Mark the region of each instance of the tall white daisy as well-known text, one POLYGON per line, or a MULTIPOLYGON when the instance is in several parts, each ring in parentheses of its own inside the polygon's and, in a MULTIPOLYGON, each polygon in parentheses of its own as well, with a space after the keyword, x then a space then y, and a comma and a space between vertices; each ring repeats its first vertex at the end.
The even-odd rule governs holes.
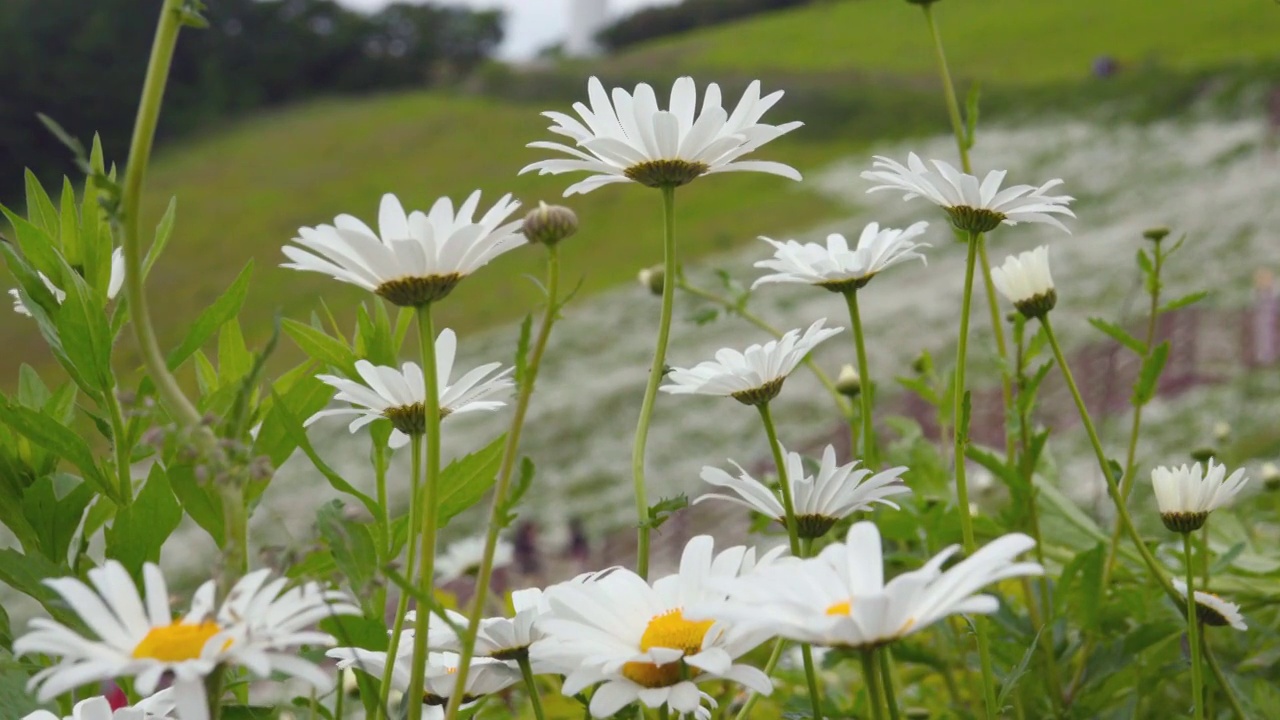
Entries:
MULTIPOLYGON (((342 415, 357 415, 348 428, 353 433, 377 419, 387 418, 395 426, 389 443, 394 449, 406 445, 410 435, 425 433, 425 390, 423 374, 419 365, 412 362, 405 362, 400 370, 359 360, 354 367, 365 383, 331 375, 317 375, 318 379, 338 390, 335 401, 352 403, 352 407, 321 410, 307 419, 304 424, 308 426, 321 418, 342 415)), ((501 400, 486 399, 510 389, 514 384, 510 377, 513 367, 493 374, 502 364, 496 362, 482 365, 466 373, 454 382, 450 381, 456 354, 457 341, 455 333, 449 328, 440 333, 435 342, 441 418, 467 412, 498 409, 506 404, 501 400)))
POLYGON ((1035 562, 1017 562, 1014 557, 1034 547, 1033 539, 1017 533, 1000 537, 944 571, 941 567, 960 549, 955 545, 938 554, 922 567, 884 582, 880 534, 874 523, 860 522, 850 528, 846 542, 826 546, 818 557, 776 565, 731 584, 728 602, 703 607, 701 611, 789 639, 830 647, 866 648, 890 642, 921 630, 951 614, 994 613, 999 603, 992 595, 976 594, 980 588, 1005 579, 1043 574, 1043 568, 1035 562))
POLYGON ((678 714, 692 714, 701 720, 711 717, 703 702, 712 699, 697 687, 700 682, 725 678, 761 693, 771 692, 771 682, 761 670, 733 661, 767 638, 712 619, 688 619, 684 609, 725 598, 717 584, 753 571, 759 565, 768 565, 776 556, 776 550, 757 561, 754 550, 738 546, 713 555, 713 538, 696 536, 686 545, 677 574, 666 576, 650 584, 628 569, 616 568, 581 579, 556 585, 546 590, 549 612, 539 621, 546 636, 531 647, 531 657, 566 671, 563 693, 570 696, 599 683, 591 698, 590 711, 594 717, 608 717, 637 700, 651 709, 666 706, 678 714))
MULTIPOLYGON (((521 680, 520 673, 504 662, 488 658, 478 657, 471 661, 464 690, 463 707, 471 704, 485 696, 501 691, 521 680)), ((424 677, 422 703, 430 707, 442 710, 453 693, 460 657, 454 653, 428 653, 424 677)), ((383 677, 388 663, 388 653, 352 647, 342 647, 329 650, 325 655, 338 660, 338 667, 342 669, 352 668, 363 672, 380 681, 383 677)), ((409 689, 411 674, 411 645, 392 660, 391 686, 402 693, 409 689)))
POLYGON ((756 171, 801 180, 800 174, 793 168, 777 162, 742 160, 743 156, 804 124, 796 121, 777 126, 760 123, 762 117, 784 94, 780 91, 761 98, 759 81, 753 81, 730 115, 721 105, 720 87, 713 83, 706 86, 701 111, 697 112, 697 88, 692 78, 680 77, 673 85, 667 110, 660 109, 653 87, 639 83, 631 94, 621 87, 612 89, 612 99, 599 80, 593 76, 587 84, 591 107, 579 102, 573 106, 581 121, 563 113, 551 111, 542 114, 554 121, 549 131, 573 140, 574 145, 541 141, 530 143, 528 147, 555 151, 572 157, 533 162, 519 172, 538 170, 540 175, 586 171, 595 174, 569 187, 564 194, 585 193, 610 183, 636 182, 649 187, 676 187, 703 175, 731 171, 756 171))
MULTIPOLYGON (((896 467, 874 474, 869 469, 857 468, 858 461, 837 465, 835 449, 829 444, 825 449, 816 475, 808 475, 802 455, 794 452, 786 453, 786 472, 794 503, 799 536, 803 538, 817 538, 823 536, 840 520, 856 512, 869 510, 876 502, 899 508, 889 497, 912 492, 900 477, 907 467, 896 467)), ((740 473, 737 477, 711 466, 703 467, 701 479, 712 485, 727 488, 733 495, 710 493, 695 499, 694 504, 711 499, 725 500, 743 505, 785 524, 784 506, 773 489, 752 477, 738 463, 733 463, 740 473)))
POLYGON ((373 292, 399 306, 419 307, 444 298, 461 280, 499 255, 527 242, 519 232, 522 220, 506 221, 521 204, 506 194, 478 220, 473 219, 480 199, 480 191, 475 191, 455 210, 449 197, 439 198, 428 213, 417 211, 407 214, 397 197, 391 194, 383 195, 379 215, 379 233, 352 215, 338 215, 333 224, 299 228, 299 236, 282 250, 291 261, 281 267, 322 273, 373 292))
MULTIPOLYGON (((1212 593, 1196 590, 1195 595, 1197 616, 1200 622, 1206 625, 1221 627, 1229 626, 1239 631, 1246 631, 1248 627, 1241 613, 1239 605, 1228 601, 1212 593)), ((1186 581, 1174 577, 1172 581, 1175 588, 1185 601, 1187 590, 1186 581)))
MULTIPOLYGON (((122 287, 125 275, 125 266, 122 248, 116 248, 112 253, 109 279, 107 290, 107 300, 114 300, 122 287)), ((39 277, 54 298, 57 303, 61 304, 66 298, 67 293, 52 282, 44 273, 40 272, 39 277)), ((22 298, 21 293, 18 288, 13 288, 8 291, 13 300, 13 308, 16 313, 30 317, 31 313, 22 298)))
POLYGON ((714 361, 705 361, 691 368, 673 368, 668 376, 671 384, 662 386, 660 390, 673 394, 700 394, 732 397, 743 404, 759 405, 777 397, 786 378, 820 342, 840 332, 843 328, 824 328, 825 318, 818 320, 802 333, 799 329, 793 329, 779 339, 751 346, 742 352, 727 348, 717 351, 714 361))
MULTIPOLYGON (((441 555, 436 558, 435 565, 436 583, 443 584, 467 575, 474 575, 481 567, 486 539, 482 534, 458 540, 450 544, 441 555)), ((514 546, 509 542, 500 538, 495 548, 493 563, 494 570, 511 564, 514 556, 514 546)))
POLYGON ((89 572, 90 587, 74 577, 46 580, 97 638, 88 638, 55 621, 38 617, 30 622, 31 630, 13 643, 15 654, 43 653, 58 658, 58 663, 34 676, 29 684, 42 702, 89 682, 133 676, 136 691, 151 695, 165 676, 172 676, 176 713, 179 720, 208 720, 204 679, 219 665, 242 666, 262 678, 277 672, 294 676, 324 692, 333 683, 328 674, 298 656, 297 649, 304 645, 332 645, 333 637, 302 628, 326 616, 361 613, 339 593, 326 592, 312 582, 283 593, 283 581, 265 583, 270 571, 262 570, 245 576, 231 589, 228 602, 215 612, 213 581, 204 584, 196 591, 187 614, 175 620, 171 611, 167 585, 158 567, 148 563, 143 568, 145 600, 122 565, 112 560, 89 572))
POLYGON ((1212 511, 1229 502, 1249 482, 1243 467, 1227 476, 1225 466, 1209 460, 1204 468, 1199 462, 1189 466, 1154 468, 1152 472, 1153 489, 1162 520, 1169 530, 1185 533, 1195 531, 1202 527, 1212 511))
POLYGON ((966 232, 988 232, 1003 224, 1014 225, 1020 222, 1045 223, 1070 232, 1054 215, 1075 216, 1067 206, 1074 198, 1063 195, 1049 195, 1048 192, 1062 183, 1061 179, 1054 179, 1038 187, 1029 185, 1015 185, 1002 190, 1000 186, 1008 172, 1001 170, 991 171, 980 181, 976 176, 963 173, 945 161, 932 160, 932 170, 914 153, 909 153, 907 166, 885 156, 876 156, 872 170, 861 173, 863 178, 880 183, 867 191, 892 190, 904 191, 904 200, 922 197, 943 208, 956 228, 966 232))
POLYGON ((24 716, 22 720, 168 720, 175 706, 173 687, 159 692, 132 705, 113 710, 110 702, 105 696, 95 696, 78 702, 73 706, 71 715, 61 717, 46 710, 38 710, 24 716))
MULTIPOLYGON (((518 660, 528 657, 529 647, 544 636, 538 625, 538 620, 549 608, 541 589, 534 588, 512 592, 513 617, 495 617, 481 619, 473 652, 476 656, 508 661, 518 660)), ((431 615, 428 640, 432 649, 460 653, 462 642, 454 627, 462 629, 468 625, 470 618, 460 613, 446 609, 446 613, 450 622, 446 622, 436 615, 431 615)), ((403 631, 401 647, 412 647, 413 629, 403 631)), ((416 613, 406 614, 406 620, 416 623, 416 613)), ((535 672, 541 672, 535 665, 535 672)))
POLYGON ((1002 266, 992 268, 992 283, 1025 317, 1034 318, 1045 316, 1056 304, 1056 291, 1050 271, 1047 246, 1040 246, 1033 250, 1016 255, 1007 257, 1002 266))
POLYGON ((878 273, 898 263, 914 259, 925 262, 925 258, 918 250, 931 245, 912 242, 927 230, 928 222, 918 222, 905 229, 882 228, 873 221, 865 227, 853 249, 842 234, 829 234, 825 245, 817 243, 799 243, 793 240, 781 242, 765 237, 760 238, 775 247, 774 257, 754 263, 755 267, 775 271, 756 280, 751 288, 772 283, 795 283, 816 285, 835 292, 846 292, 863 287, 878 273))

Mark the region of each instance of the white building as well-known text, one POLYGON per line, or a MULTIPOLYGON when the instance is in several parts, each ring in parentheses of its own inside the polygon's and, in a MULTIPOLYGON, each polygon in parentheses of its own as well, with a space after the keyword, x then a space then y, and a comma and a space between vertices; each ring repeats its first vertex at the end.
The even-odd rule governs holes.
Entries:
POLYGON ((608 13, 608 0, 567 0, 569 18, 567 36, 563 46, 565 54, 572 57, 580 57, 593 55, 600 51, 595 39, 596 33, 606 26, 608 13))

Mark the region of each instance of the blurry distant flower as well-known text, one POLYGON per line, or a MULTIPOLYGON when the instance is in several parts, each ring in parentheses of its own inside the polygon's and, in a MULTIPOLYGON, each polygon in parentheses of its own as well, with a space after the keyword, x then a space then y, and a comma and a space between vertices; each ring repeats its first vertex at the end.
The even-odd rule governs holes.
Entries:
POLYGON ((1041 318, 1055 306, 1057 297, 1050 271, 1047 245, 1007 258, 1001 267, 992 268, 992 283, 1026 318, 1041 318))
POLYGON ((1221 441, 1225 440, 1231 435, 1231 428, 1230 424, 1224 421, 1218 421, 1213 426, 1212 433, 1216 441, 1221 441))
MULTIPOLYGON (((112 252, 110 274, 107 291, 107 299, 112 300, 116 297, 122 287, 125 275, 125 267, 122 248, 117 248, 112 252)), ((66 292, 54 285, 52 281, 43 273, 39 273, 39 277, 58 303, 61 304, 66 298, 66 292)), ((14 302, 14 311, 21 315, 30 316, 31 312, 26 306, 17 288, 8 290, 14 302)))
MULTIPOLYGON (((471 661, 464 690, 463 708, 485 696, 502 691, 520 680, 520 673, 503 662, 478 656, 471 661)), ((436 707, 446 705, 453 691, 460 658, 456 653, 428 653, 424 677, 424 704, 436 707)), ((388 664, 387 652, 350 647, 330 649, 325 655, 338 660, 338 667, 343 669, 352 668, 363 672, 380 681, 388 664)), ((392 660, 391 686, 402 693, 409 689, 411 674, 411 653, 405 653, 392 660)), ((444 717, 440 711, 433 717, 444 717)), ((424 718, 432 717, 424 713, 424 718)))
POLYGON ((131 706, 112 709, 111 701, 103 696, 96 696, 77 702, 72 709, 72 714, 64 718, 45 710, 38 710, 24 716, 23 720, 164 720, 170 717, 175 705, 173 695, 175 691, 171 688, 159 692, 131 706))
POLYGON ((785 379, 819 343, 839 332, 844 328, 824 328, 825 318, 814 322, 803 334, 797 329, 789 331, 779 339, 748 347, 744 352, 728 349, 717 350, 714 361, 705 361, 692 368, 673 368, 668 377, 672 383, 659 388, 671 394, 698 394, 728 396, 748 405, 757 405, 769 401, 779 393, 785 379))
MULTIPOLYGON (((807 475, 802 456, 794 452, 786 453, 786 467, 800 538, 819 538, 840 520, 855 512, 869 510, 877 502, 897 509, 898 505, 886 498, 912 492, 899 477, 906 467, 897 467, 875 474, 866 469, 856 469, 857 461, 837 466, 834 446, 827 445, 816 475, 807 475)), ((707 483, 731 490, 735 495, 710 493, 695 499, 695 503, 714 498, 741 504, 785 524, 784 508, 777 493, 734 463, 741 475, 735 477, 718 468, 707 466, 702 469, 701 478, 707 483)))
POLYGON ((930 245, 911 242, 926 231, 928 222, 918 222, 903 230, 888 228, 881 229, 876 222, 867 225, 858 239, 856 247, 851 250, 845 236, 838 234, 828 234, 826 245, 817 243, 779 242, 766 237, 760 238, 775 247, 775 257, 754 263, 755 267, 776 271, 756 280, 752 287, 773 283, 796 283, 816 285, 838 293, 857 289, 868 283, 874 275, 896 264, 913 259, 926 260, 917 250, 930 245))
POLYGON ((1191 466, 1183 465, 1179 467, 1158 467, 1152 470, 1152 483, 1159 511, 1166 527, 1172 531, 1185 533, 1200 529, 1212 511, 1227 503, 1241 490, 1248 480, 1243 469, 1238 469, 1228 477, 1224 465, 1216 465, 1211 458, 1204 469, 1198 462, 1191 466))
POLYGON ((781 90, 761 99, 759 81, 752 82, 731 115, 722 108, 720 90, 714 82, 706 87, 701 111, 697 113, 697 88, 691 77, 680 77, 672 87, 668 110, 661 110, 652 86, 639 83, 631 94, 621 87, 612 89, 612 99, 598 79, 592 77, 588 86, 591 107, 575 102, 574 107, 582 121, 556 111, 542 113, 554 121, 549 131, 570 138, 577 147, 555 142, 532 142, 528 147, 557 151, 573 157, 534 162, 520 171, 538 170, 540 175, 583 171, 595 174, 569 187, 564 194, 585 193, 610 183, 636 182, 649 187, 674 187, 688 183, 700 175, 732 171, 758 171, 800 180, 797 170, 777 162, 739 160, 745 155, 803 124, 798 121, 775 126, 760 123, 761 116, 783 96, 781 90))
POLYGON ((963 173, 944 161, 932 160, 935 169, 930 170, 915 153, 910 153, 907 167, 887 157, 876 156, 872 170, 861 173, 863 178, 881 183, 867 191, 895 190, 904 191, 904 200, 922 197, 943 208, 957 229, 967 232, 989 232, 1002 224, 1014 225, 1020 222, 1045 223, 1069 232, 1053 214, 1075 216, 1066 206, 1074 199, 1069 196, 1053 196, 1045 193, 1063 182, 1057 178, 1039 187, 1020 185, 999 189, 1007 171, 992 171, 980 182, 977 177, 963 173))
POLYGON ((333 224, 299 228, 298 247, 287 245, 282 250, 291 261, 282 267, 325 273, 338 280, 370 290, 399 306, 418 306, 442 299, 464 278, 499 255, 527 242, 518 232, 521 221, 505 222, 520 204, 507 195, 478 220, 472 221, 481 195, 477 190, 455 212, 450 198, 440 197, 427 214, 417 210, 407 215, 398 199, 390 193, 382 197, 379 215, 379 234, 354 216, 338 215, 333 224))
MULTIPOLYGON (((1248 630, 1247 625, 1240 611, 1239 605, 1227 601, 1212 593, 1196 590, 1195 595, 1198 619, 1206 625, 1222 627, 1229 626, 1240 631, 1248 630)), ((1185 600, 1187 588, 1185 581, 1178 578, 1173 578, 1173 584, 1176 590, 1185 600)))
MULTIPOLYGON (((425 433, 425 388, 422 369, 413 362, 405 362, 400 370, 385 366, 376 366, 365 360, 359 360, 354 367, 365 383, 331 375, 318 375, 317 379, 337 389, 336 401, 352 403, 352 407, 321 410, 306 420, 306 426, 324 417, 339 415, 357 415, 348 428, 353 433, 373 421, 383 418, 389 419, 395 428, 388 444, 394 448, 405 446, 411 435, 425 433)), ((513 382, 509 378, 511 367, 485 379, 502 365, 496 362, 479 366, 450 384, 456 349, 456 335, 451 329, 444 329, 437 338, 436 347, 440 410, 442 417, 479 410, 494 410, 505 405, 504 401, 483 399, 513 387, 513 382)))
MULTIPOLYGON (((480 569, 486 538, 482 535, 462 539, 451 543, 443 554, 436 558, 435 567, 437 583, 443 584, 467 575, 473 575, 480 569)), ((508 565, 512 562, 514 549, 511 543, 500 539, 495 548, 493 566, 495 570, 508 565)))

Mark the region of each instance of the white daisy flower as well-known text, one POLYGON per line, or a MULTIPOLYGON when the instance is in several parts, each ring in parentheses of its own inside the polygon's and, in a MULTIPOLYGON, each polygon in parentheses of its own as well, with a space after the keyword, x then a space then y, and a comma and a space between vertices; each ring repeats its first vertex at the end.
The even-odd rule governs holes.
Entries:
MULTIPOLYGON (((1228 601, 1212 593, 1196 590, 1194 594, 1197 607, 1197 616, 1200 622, 1206 625, 1220 627, 1229 626, 1240 631, 1246 631, 1248 627, 1241 613, 1239 605, 1228 601)), ((1176 590, 1186 602, 1187 589, 1186 582, 1178 578, 1172 578, 1173 584, 1176 590)))
MULTIPOLYGON (((405 362, 399 371, 393 367, 376 366, 365 360, 356 361, 356 371, 365 382, 361 383, 333 375, 318 375, 317 379, 337 389, 336 401, 353 403, 353 407, 325 409, 306 419, 305 427, 324 417, 343 415, 357 415, 348 428, 353 433, 377 419, 388 418, 395 428, 388 444, 396 449, 408 443, 410 435, 425 433, 425 391, 423 372, 417 363, 405 362)), ((450 329, 444 329, 437 338, 435 344, 441 418, 467 412, 498 409, 506 405, 504 401, 485 399, 508 390, 515 385, 510 378, 513 368, 508 368, 490 377, 502 364, 497 362, 480 365, 450 384, 456 352, 456 334, 450 329)))
POLYGON ((40 617, 31 621, 31 631, 14 642, 15 654, 48 654, 60 662, 34 676, 28 685, 42 702, 89 682, 134 676, 134 689, 143 694, 152 694, 163 678, 172 676, 176 714, 182 720, 208 720, 204 680, 218 665, 241 665, 262 678, 277 672, 294 676, 325 692, 333 682, 329 675, 297 655, 301 645, 332 645, 333 637, 301 629, 329 615, 361 613, 339 593, 325 592, 312 583, 283 592, 284 579, 267 583, 268 570, 247 574, 231 590, 228 601, 214 614, 214 582, 207 582, 196 591, 187 614, 175 620, 171 610, 167 586, 158 566, 148 563, 143 568, 145 600, 121 564, 111 561, 89 572, 91 587, 72 577, 45 581, 83 621, 97 638, 86 638, 58 622, 40 617))
POLYGON ((113 710, 110 702, 105 696, 96 696, 77 702, 73 707, 71 715, 61 717, 46 710, 38 710, 24 716, 22 720, 168 720, 175 706, 173 695, 173 688, 169 688, 144 699, 133 705, 113 710))
POLYGON ((701 720, 711 717, 703 703, 712 699, 698 688, 699 682, 725 678, 767 695, 772 688, 769 678, 757 668, 733 662, 767 637, 711 619, 692 620, 684 614, 685 608, 724 599, 725 595, 716 585, 772 563, 780 549, 756 561, 755 550, 737 546, 713 556, 713 538, 705 535, 693 538, 685 547, 678 573, 661 578, 651 584, 627 569, 615 568, 546 589, 550 611, 539 620, 546 637, 531 647, 531 657, 566 671, 563 693, 570 696, 600 682, 589 704, 593 717, 608 717, 636 700, 651 708, 666 706, 678 714, 692 714, 701 720))
POLYGON ((1199 463, 1177 467, 1157 467, 1152 470, 1153 489, 1161 517, 1167 528, 1176 532, 1192 532, 1202 527, 1212 511, 1229 502, 1249 482, 1243 467, 1226 476, 1226 468, 1210 459, 1205 470, 1199 463))
POLYGON ((1000 537, 944 571, 941 567, 960 549, 956 546, 945 549, 918 570, 904 573, 884 583, 880 534, 872 522, 858 522, 850 528, 846 542, 826 546, 817 558, 782 563, 731 584, 729 601, 704 609, 720 617, 788 639, 831 647, 864 648, 886 643, 919 631, 952 614, 995 613, 999 602, 991 595, 975 594, 981 587, 1009 578, 1044 574, 1042 566, 1033 562, 1015 562, 1014 557, 1034 547, 1033 539, 1017 533, 1000 537))
POLYGON ((881 183, 867 191, 896 190, 905 191, 904 200, 922 197, 943 208, 956 228, 968 232, 988 232, 1003 224, 1014 225, 1020 222, 1045 223, 1070 232, 1053 214, 1076 217, 1067 206, 1074 198, 1067 196, 1047 195, 1048 191, 1063 183, 1058 178, 1039 186, 1017 185, 1000 190, 1000 186, 1007 174, 1004 170, 990 171, 981 182, 976 176, 963 173, 943 160, 932 160, 932 170, 914 153, 909 153, 907 167, 885 156, 876 156, 872 170, 860 173, 863 178, 881 183))
POLYGON ((346 214, 336 217, 333 225, 300 228, 295 246, 285 245, 282 252, 292 261, 281 267, 325 273, 337 280, 363 287, 399 306, 421 306, 444 298, 461 280, 497 256, 527 242, 519 232, 522 220, 505 221, 521 204, 506 194, 478 220, 473 220, 480 198, 480 191, 475 191, 455 210, 448 196, 438 199, 427 214, 417 210, 407 215, 399 200, 392 194, 383 195, 379 215, 379 234, 357 218, 346 214))
POLYGON ((587 84, 591 107, 576 102, 573 107, 583 121, 555 111, 542 113, 555 122, 548 130, 571 139, 575 146, 543 141, 529 143, 528 147, 557 151, 573 157, 539 161, 524 167, 520 173, 536 170, 542 175, 584 171, 596 174, 567 188, 564 196, 585 193, 610 183, 637 182, 649 187, 677 187, 703 175, 731 171, 751 171, 769 173, 800 181, 801 177, 795 169, 781 163, 739 159, 763 145, 803 125, 799 121, 776 126, 759 123, 762 115, 784 95, 779 91, 762 98, 758 80, 751 83, 731 115, 722 106, 720 89, 714 82, 706 87, 701 111, 696 113, 697 91, 693 78, 681 77, 673 85, 667 110, 660 110, 653 87, 640 83, 631 94, 621 87, 612 89, 612 100, 599 80, 593 76, 587 84))
POLYGON ((814 322, 802 335, 800 329, 793 329, 776 340, 750 346, 743 353, 729 348, 717 351, 714 361, 705 361, 692 368, 673 368, 668 375, 671 384, 662 386, 660 390, 673 394, 699 394, 727 396, 749 405, 760 405, 777 396, 785 379, 819 343, 840 332, 843 328, 824 328, 825 318, 814 322))
POLYGON ((755 267, 775 271, 756 280, 751 289, 770 283, 795 283, 816 285, 835 292, 848 292, 865 286, 873 276, 893 265, 912 259, 926 260, 918 250, 931 245, 911 242, 927 230, 928 222, 917 222, 904 230, 879 227, 878 223, 872 222, 866 226, 858 239, 856 247, 851 250, 847 239, 841 234, 828 234, 826 245, 815 243, 802 244, 792 240, 781 242, 765 237, 760 238, 775 247, 775 257, 754 263, 755 267))
MULTIPOLYGON (((840 520, 856 512, 869 510, 876 502, 898 509, 898 505, 887 498, 911 492, 900 476, 908 468, 896 467, 875 474, 865 468, 855 469, 859 461, 837 466, 835 447, 827 445, 816 475, 807 475, 803 457, 795 452, 786 453, 786 467, 800 538, 819 538, 840 520)), ((729 489, 734 495, 711 493, 700 496, 694 504, 710 499, 725 500, 743 505, 785 525, 785 511, 779 496, 767 485, 751 477, 741 466, 730 460, 741 475, 735 477, 716 467, 706 466, 701 473, 701 479, 712 485, 729 489)))
POLYGON ((1055 307, 1057 297, 1049 265, 1048 246, 1040 246, 1033 250, 1016 255, 1007 257, 1002 266, 992 268, 992 283, 1026 318, 1042 317, 1055 307))
MULTIPOLYGON (((521 674, 503 661, 478 657, 470 661, 462 707, 466 707, 485 696, 501 691, 521 680, 521 674)), ((423 703, 438 712, 424 714, 424 718, 443 717, 442 709, 453 693, 460 657, 454 653, 428 653, 423 686, 424 692, 423 703)), ((325 655, 338 660, 339 669, 354 668, 380 681, 383 677, 389 660, 386 652, 350 647, 330 649, 325 655)), ((409 650, 401 653, 392 661, 391 686, 401 693, 409 691, 411 677, 411 645, 409 650)))
MULTIPOLYGON (((107 291, 107 300, 114 300, 122 288, 125 275, 125 266, 122 248, 116 248, 112 253, 109 279, 107 291)), ((8 291, 13 300, 13 308, 16 313, 30 317, 31 313, 22 298, 20 290, 15 287, 8 291)), ((65 300, 67 293, 55 285, 44 273, 40 271, 39 277, 59 305, 65 300)))
MULTIPOLYGON (((437 557, 435 562, 436 584, 444 584, 465 576, 476 574, 481 566, 486 539, 482 534, 455 541, 446 548, 445 552, 437 557)), ((495 548, 493 563, 493 570, 510 565, 514 556, 514 546, 509 542, 500 538, 495 548)))
MULTIPOLYGON (((499 617, 481 619, 477 634, 474 650, 476 656, 508 661, 518 660, 528 657, 528 649, 533 643, 542 638, 543 634, 536 623, 549 608, 541 589, 534 588, 512 592, 513 618, 499 617)), ((428 639, 431 649, 460 653, 462 642, 454 627, 465 629, 469 623, 469 617, 455 611, 446 609, 446 613, 452 625, 435 615, 431 615, 428 639)), ((409 629, 402 632, 401 647, 411 647, 415 630, 409 629)), ((416 612, 406 613, 406 620, 416 623, 416 612)))

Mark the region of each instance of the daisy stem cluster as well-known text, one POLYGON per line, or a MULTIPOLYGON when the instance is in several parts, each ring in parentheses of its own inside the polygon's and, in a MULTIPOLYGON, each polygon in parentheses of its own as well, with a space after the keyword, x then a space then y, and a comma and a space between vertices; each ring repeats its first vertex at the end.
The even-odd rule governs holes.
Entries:
POLYGON ((879 665, 879 671, 884 692, 885 701, 890 720, 899 720, 900 716, 896 696, 892 652, 889 646, 882 646, 875 651, 879 665))
POLYGON ((1193 562, 1193 541, 1189 532, 1182 532, 1182 536, 1185 558, 1187 626, 1191 660, 1191 688, 1195 720, 1201 720, 1205 717, 1202 660, 1200 645, 1200 631, 1195 594, 1195 574, 1193 562))
MULTIPOLYGON (((411 475, 408 526, 411 536, 420 525, 418 516, 422 505, 421 489, 421 481, 423 453, 422 448, 423 436, 414 433, 410 438, 411 475)), ((408 609, 410 594, 401 590, 394 613, 393 626, 389 635, 388 657, 398 657, 403 628, 408 609)), ((388 663, 381 678, 378 712, 390 717, 390 694, 393 687, 392 679, 393 663, 388 663)), ((407 544, 405 564, 402 577, 411 582, 416 561, 417 545, 411 537, 407 544)))
POLYGON ((651 366, 634 439, 632 463, 634 489, 638 519, 637 574, 642 578, 647 578, 648 572, 651 523, 645 480, 645 451, 656 395, 664 374, 665 360, 674 306, 675 283, 669 280, 676 277, 678 272, 674 210, 675 186, 665 185, 661 187, 663 209, 664 229, 663 239, 664 277, 668 279, 663 285, 661 314, 653 362, 651 366))
POLYGON ((429 617, 431 612, 429 604, 422 602, 434 596, 434 565, 438 515, 437 504, 441 449, 439 392, 431 302, 416 308, 422 359, 422 369, 427 400, 424 404, 425 424, 425 465, 423 469, 418 587, 418 617, 424 620, 416 625, 409 689, 405 695, 410 698, 408 720, 421 720, 423 704, 411 700, 423 696, 424 675, 427 662, 429 617))
POLYGON ((863 681, 867 688, 871 710, 873 720, 885 720, 884 698, 882 688, 880 674, 875 655, 875 651, 871 649, 865 649, 860 652, 863 675, 863 681))
POLYGON ((864 336, 857 298, 857 289, 843 292, 847 303, 853 334, 859 375, 861 379, 861 390, 859 394, 861 402, 861 414, 863 461, 864 465, 871 468, 878 468, 875 434, 872 415, 873 395, 864 336))
MULTIPOLYGON (((519 452, 521 434, 541 363, 559 308, 558 300, 560 268, 558 245, 548 245, 546 294, 547 304, 520 386, 511 423, 506 438, 490 511, 484 551, 478 573, 466 630, 462 638, 457 676, 446 714, 447 719, 455 717, 461 704, 480 626, 489 592, 496 548, 500 532, 505 526, 503 515, 507 512, 507 497, 519 452)), ((541 720, 542 711, 527 660, 523 659, 521 664, 530 692, 536 715, 541 720)))

